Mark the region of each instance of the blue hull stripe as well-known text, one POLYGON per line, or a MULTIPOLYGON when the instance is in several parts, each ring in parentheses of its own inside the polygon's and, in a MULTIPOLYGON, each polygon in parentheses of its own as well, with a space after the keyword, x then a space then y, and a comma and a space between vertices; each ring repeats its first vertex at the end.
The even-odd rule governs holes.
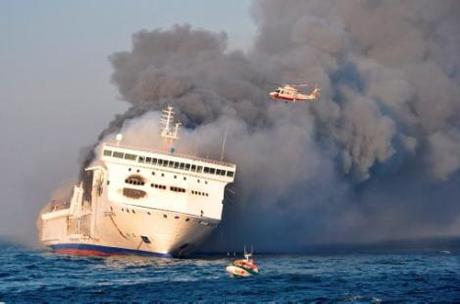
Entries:
POLYGON ((98 245, 87 244, 71 243, 62 244, 50 245, 49 247, 53 250, 71 249, 76 250, 92 250, 97 251, 108 254, 119 255, 140 255, 147 256, 166 257, 170 258, 173 255, 168 254, 152 252, 130 249, 123 248, 113 247, 98 245))

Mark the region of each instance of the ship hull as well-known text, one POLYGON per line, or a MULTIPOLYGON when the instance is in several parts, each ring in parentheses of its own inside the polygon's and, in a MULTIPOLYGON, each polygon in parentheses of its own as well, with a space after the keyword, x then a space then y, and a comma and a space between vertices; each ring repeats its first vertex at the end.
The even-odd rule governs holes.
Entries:
POLYGON ((219 221, 209 218, 192 216, 187 214, 123 204, 111 204, 110 211, 97 213, 96 220, 93 224, 95 228, 91 229, 91 219, 93 214, 84 215, 75 220, 59 211, 54 217, 52 213, 48 213, 42 227, 42 243, 56 253, 86 256, 137 255, 147 255, 161 257, 180 257, 188 255, 194 249, 217 227, 219 221))
POLYGON ((183 157, 172 154, 156 153, 117 146, 104 145, 99 159, 86 169, 79 184, 75 185, 69 201, 60 203, 53 201, 41 211, 38 223, 41 243, 57 252, 68 254, 104 256, 118 254, 133 254, 181 257, 193 252, 201 242, 205 240, 220 222, 222 214, 225 186, 233 180, 235 166, 201 159, 183 157))

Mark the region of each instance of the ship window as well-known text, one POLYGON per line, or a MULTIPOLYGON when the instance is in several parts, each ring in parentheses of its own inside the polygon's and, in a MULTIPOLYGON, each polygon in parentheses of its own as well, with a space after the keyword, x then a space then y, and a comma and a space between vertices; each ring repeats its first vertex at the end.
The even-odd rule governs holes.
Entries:
POLYGON ((152 163, 153 165, 157 164, 157 159, 156 158, 152 158, 152 163))
POLYGON ((141 171, 138 169, 135 171, 138 173, 141 171))
POLYGON ((141 236, 142 241, 147 244, 150 244, 151 242, 147 236, 141 236))
POLYGON ((125 153, 119 152, 115 152, 117 151, 113 152, 113 157, 119 158, 123 158, 124 154, 125 153))
POLYGON ((128 168, 128 171, 131 171, 131 168, 128 168))
POLYGON ((110 150, 104 150, 104 156, 111 156, 112 155, 112 151, 110 150))
POLYGON ((185 192, 185 189, 183 188, 178 187, 170 186, 170 190, 176 192, 185 192))
POLYGON ((186 168, 185 167, 185 164, 184 163, 180 163, 180 164, 179 168, 182 169, 186 168))
POLYGON ((220 174, 221 176, 225 176, 225 172, 226 174, 225 170, 221 170, 220 174))
POLYGON ((200 183, 200 179, 197 179, 197 182, 200 183))
POLYGON ((125 154, 124 158, 128 160, 135 160, 137 156, 132 154, 127 154, 129 153, 125 154))
POLYGON ((210 168, 210 172, 208 173, 212 174, 215 174, 215 169, 214 168, 210 168))
POLYGON ((227 171, 227 176, 229 177, 233 177, 234 173, 233 171, 227 171))
POLYGON ((156 172, 152 171, 152 175, 155 175, 155 173, 156 172))
POLYGON ((183 177, 184 182, 187 178, 185 177, 183 177))
POLYGON ((174 175, 174 179, 178 178, 176 177, 178 176, 174 175))
POLYGON ((178 216, 173 217, 176 219, 177 219, 181 218, 178 216))
POLYGON ((190 170, 190 166, 192 165, 189 164, 185 164, 185 168, 187 171, 190 170))
POLYGON ((138 161, 140 163, 144 163, 145 159, 144 157, 139 156, 138 161))
POLYGON ((133 176, 129 176, 125 181, 125 183, 126 183, 134 185, 144 185, 145 183, 145 182, 142 176, 136 175, 131 175, 133 176))
POLYGON ((151 215, 151 213, 149 212, 146 213, 149 215, 151 215))
POLYGON ((167 215, 165 214, 162 215, 164 216, 162 217, 167 218, 167 215))
POLYGON ((207 173, 209 173, 209 169, 211 168, 207 167, 204 167, 204 171, 202 172, 207 173))
POLYGON ((191 165, 191 171, 195 172, 196 170, 196 165, 191 165))
POLYGON ((201 173, 203 168, 202 166, 198 166, 197 169, 196 173, 197 171, 197 173, 201 173))
POLYGON ((208 184, 208 181, 205 180, 205 184, 208 184))
POLYGON ((174 162, 173 161, 169 161, 169 167, 172 168, 174 167, 174 162))
POLYGON ((167 186, 163 185, 155 184, 151 184, 152 187, 159 189, 164 189, 165 191, 166 187, 167 186))
POLYGON ((179 168, 180 164, 179 166, 179 162, 174 162, 174 168, 177 168, 175 169, 179 168))
POLYGON ((146 163, 150 163, 151 161, 151 157, 146 157, 145 160, 146 163))
POLYGON ((186 222, 190 221, 190 218, 186 218, 186 222))
POLYGON ((168 166, 168 161, 167 160, 163 160, 163 166, 166 167, 168 166))

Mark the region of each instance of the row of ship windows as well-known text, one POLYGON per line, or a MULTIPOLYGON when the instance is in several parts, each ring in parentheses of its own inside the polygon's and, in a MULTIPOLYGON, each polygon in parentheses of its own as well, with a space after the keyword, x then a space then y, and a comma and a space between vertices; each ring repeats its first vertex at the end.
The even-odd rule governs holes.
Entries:
POLYGON ((135 161, 137 160, 139 163, 143 163, 172 168, 177 169, 189 171, 199 173, 203 172, 204 173, 217 175, 221 176, 234 177, 234 171, 228 171, 210 167, 193 165, 188 163, 176 162, 175 161, 159 159, 150 157, 139 156, 132 154, 114 151, 108 150, 104 150, 103 154, 106 156, 118 158, 135 161))
MULTIPOLYGON (((125 183, 133 185, 145 185, 145 182, 137 180, 138 179, 133 178, 129 178, 125 180, 125 183)), ((168 188, 172 191, 176 192, 185 193, 186 189, 180 187, 172 186, 171 186, 168 188)), ((159 184, 156 184, 152 183, 151 186, 153 188, 165 190, 167 189, 167 186, 159 184)), ((191 193, 196 195, 209 196, 209 194, 208 193, 192 190, 191 189, 191 193)))
MULTIPOLYGON (((163 173, 161 173, 161 177, 165 177, 165 174, 163 173)), ((187 177, 184 176, 183 179, 185 182, 187 179, 187 177)), ((132 169, 133 168, 128 168, 128 172, 129 170, 131 173, 132 169)), ((140 173, 140 169, 137 169, 136 172, 139 173, 140 173)), ((174 179, 177 179, 177 175, 174 175, 174 179)), ((156 172, 152 171, 152 175, 155 175, 155 173, 156 172)), ((197 179, 197 182, 200 183, 200 179, 197 179)), ((205 184, 209 184, 208 183, 205 179, 205 184)))
POLYGON ((205 196, 209 196, 209 194, 204 192, 196 191, 192 190, 191 193, 195 195, 205 196))

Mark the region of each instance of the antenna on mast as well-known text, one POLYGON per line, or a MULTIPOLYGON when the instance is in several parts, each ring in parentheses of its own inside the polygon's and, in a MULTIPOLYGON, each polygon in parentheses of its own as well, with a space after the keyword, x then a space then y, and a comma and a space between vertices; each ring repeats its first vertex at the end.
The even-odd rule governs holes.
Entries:
POLYGON ((226 126, 224 136, 222 143, 221 152, 221 161, 223 161, 224 157, 225 147, 228 133, 228 129, 226 126))
POLYGON ((123 137, 122 133, 118 133, 116 136, 117 147, 118 145, 119 147, 120 142, 121 142, 123 137))
MULTIPOLYGON (((175 115, 174 109, 172 106, 168 105, 165 109, 162 110, 161 121, 160 121, 162 128, 161 133, 161 137, 168 143, 169 143, 173 144, 175 140, 179 139, 178 138, 179 126, 180 128, 181 123, 174 123, 174 113, 175 115)), ((170 150, 173 152, 173 148, 170 150)))

